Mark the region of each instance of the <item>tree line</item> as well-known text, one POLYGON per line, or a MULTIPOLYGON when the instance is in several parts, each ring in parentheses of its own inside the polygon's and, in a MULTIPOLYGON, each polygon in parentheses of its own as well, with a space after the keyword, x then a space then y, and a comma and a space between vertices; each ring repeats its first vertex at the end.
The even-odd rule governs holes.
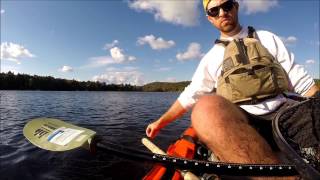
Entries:
POLYGON ((107 84, 104 82, 82 81, 71 80, 65 79, 55 78, 51 76, 43 76, 23 74, 15 74, 10 71, 6 73, 0 73, 0 90, 40 90, 63 91, 145 91, 152 92, 159 91, 157 92, 174 91, 182 91, 190 82, 186 81, 186 82, 169 83, 163 82, 156 82, 147 84, 143 86, 138 86, 127 84, 107 84))
POLYGON ((107 84, 104 82, 82 81, 71 80, 56 78, 49 76, 41 76, 33 75, 33 76, 25 74, 15 74, 9 71, 8 73, 0 73, 0 90, 41 90, 64 91, 141 91, 141 86, 134 86, 127 84, 107 84))

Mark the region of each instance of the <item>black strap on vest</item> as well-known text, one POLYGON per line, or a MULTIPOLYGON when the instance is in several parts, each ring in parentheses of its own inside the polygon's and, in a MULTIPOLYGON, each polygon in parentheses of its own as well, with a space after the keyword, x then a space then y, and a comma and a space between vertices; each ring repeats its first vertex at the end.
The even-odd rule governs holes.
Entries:
POLYGON ((220 43, 224 45, 225 46, 227 46, 229 43, 229 41, 225 41, 218 39, 216 39, 215 42, 215 44, 220 44, 220 43))
POLYGON ((254 38, 254 34, 255 30, 252 26, 248 26, 248 38, 254 38))
MULTIPOLYGON (((253 33, 255 33, 255 29, 251 26, 248 26, 248 36, 246 37, 251 38, 255 38, 255 34, 253 33)), ((218 39, 216 39, 215 42, 215 44, 224 44, 222 45, 227 46, 229 43, 229 41, 222 40, 218 39)))

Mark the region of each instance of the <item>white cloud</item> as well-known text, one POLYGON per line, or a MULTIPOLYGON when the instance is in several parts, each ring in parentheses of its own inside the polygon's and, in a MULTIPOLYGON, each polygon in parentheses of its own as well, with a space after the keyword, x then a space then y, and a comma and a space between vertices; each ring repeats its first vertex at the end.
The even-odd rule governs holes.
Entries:
POLYGON ((167 49, 173 47, 175 44, 175 42, 171 40, 167 41, 165 40, 161 37, 156 38, 154 35, 147 35, 144 37, 139 37, 137 42, 140 46, 141 45, 149 44, 152 49, 156 50, 167 49))
POLYGON ((142 85, 144 84, 143 75, 142 73, 136 70, 130 70, 122 69, 124 70, 116 69, 108 69, 108 71, 104 74, 98 75, 93 77, 92 79, 95 81, 105 82, 108 84, 125 84, 138 85, 142 85))
POLYGON ((311 59, 307 60, 306 59, 306 64, 315 64, 317 62, 315 60, 311 59))
POLYGON ((135 61, 136 59, 136 57, 132 56, 128 56, 128 61, 135 61))
POLYGON ((137 67, 127 66, 123 68, 123 70, 128 71, 136 71, 140 68, 137 67))
POLYGON ((125 60, 125 56, 122 52, 122 49, 121 49, 117 47, 114 47, 110 49, 110 53, 112 58, 118 62, 120 63, 124 61, 125 60))
POLYGON ((110 53, 111 57, 115 60, 115 63, 121 63, 125 62, 132 61, 136 60, 136 57, 132 56, 125 55, 123 52, 124 52, 122 48, 121 50, 119 47, 114 47, 110 49, 110 53))
MULTIPOLYGON (((81 67, 79 67, 79 69, 94 68, 96 68, 106 66, 112 64, 121 64, 134 61, 136 60, 136 57, 124 54, 124 50, 118 47, 114 47, 108 46, 112 49, 109 50, 110 54, 110 56, 103 56, 93 57, 89 58, 89 62, 88 64, 81 67)), ((118 43, 115 39, 112 44, 116 44, 118 43)))
POLYGON ((183 61, 195 59, 199 59, 204 55, 201 52, 201 45, 198 43, 192 42, 194 43, 190 43, 188 48, 186 52, 180 53, 177 54, 176 57, 178 60, 183 61))
POLYGON ((59 71, 64 72, 72 72, 73 70, 73 68, 69 66, 64 65, 64 66, 59 69, 59 71))
POLYGON ((198 4, 201 2, 198 0, 187 0, 189 1, 179 0, 170 1, 162 0, 132 0, 134 1, 129 1, 129 7, 138 11, 145 11, 153 14, 155 19, 158 21, 161 21, 170 23, 178 25, 189 26, 194 26, 198 24, 199 24, 199 15, 198 4))
POLYGON ((3 9, 1 9, 0 13, 3 14, 5 13, 5 10, 3 9))
POLYGON ((292 45, 296 43, 298 39, 297 38, 293 36, 288 36, 290 37, 280 37, 280 38, 283 42, 285 45, 292 45))
POLYGON ((109 43, 105 44, 103 49, 107 50, 112 48, 119 44, 119 41, 117 40, 115 40, 111 43, 109 43))
POLYGON ((254 14, 260 12, 267 12, 272 8, 278 6, 278 0, 239 0, 240 8, 243 9, 244 9, 245 14, 249 14, 247 15, 254 14))
POLYGON ((161 67, 155 70, 157 71, 164 72, 165 71, 169 71, 173 68, 169 67, 161 67))
POLYGON ((101 56, 97 57, 93 57, 89 58, 90 63, 84 66, 80 67, 80 69, 87 68, 96 68, 105 66, 110 64, 114 64, 118 63, 116 62, 115 61, 112 57, 108 56, 101 56))
POLYGON ((124 71, 136 71, 140 68, 136 67, 130 66, 124 66, 126 67, 118 68, 114 67, 110 67, 106 68, 106 71, 109 72, 124 71))
POLYGON ((1 60, 7 60, 15 62, 18 64, 22 63, 19 61, 23 58, 32 58, 36 56, 29 52, 30 51, 21 45, 10 42, 3 42, 5 43, 1 43, 1 60))

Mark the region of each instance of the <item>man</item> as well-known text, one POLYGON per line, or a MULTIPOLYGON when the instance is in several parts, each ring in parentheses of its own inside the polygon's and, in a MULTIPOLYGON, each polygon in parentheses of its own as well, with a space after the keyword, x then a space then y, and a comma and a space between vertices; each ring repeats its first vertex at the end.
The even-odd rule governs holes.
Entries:
MULTIPOLYGON (((272 144, 271 120, 277 111, 284 108, 292 102, 281 93, 271 97, 259 99, 253 103, 245 104, 237 104, 213 92, 215 88, 219 89, 218 82, 221 72, 226 46, 217 43, 213 47, 202 59, 194 75, 190 84, 181 94, 171 107, 159 119, 148 125, 146 132, 147 136, 152 138, 156 136, 159 131, 168 124, 182 116, 183 114, 193 107, 191 118, 193 126, 200 140, 206 144, 209 149, 213 151, 220 161, 226 162, 247 163, 263 163, 274 164, 279 163, 279 160, 271 148, 272 144)), ((288 89, 303 96, 312 96, 318 89, 313 80, 302 67, 294 63, 292 54, 290 54, 278 36, 266 31, 256 31, 258 38, 261 43, 268 51, 281 65, 285 71, 290 85, 288 89)), ((203 0, 204 8, 207 14, 209 22, 220 31, 220 40, 226 41, 230 41, 234 39, 244 38, 248 36, 248 29, 239 24, 238 19, 239 3, 233 0, 203 0)))

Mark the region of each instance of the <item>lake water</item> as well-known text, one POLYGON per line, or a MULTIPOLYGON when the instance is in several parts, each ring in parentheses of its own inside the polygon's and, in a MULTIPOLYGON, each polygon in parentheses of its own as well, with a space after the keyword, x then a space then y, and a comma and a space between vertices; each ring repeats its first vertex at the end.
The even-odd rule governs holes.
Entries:
MULTIPOLYGON (((36 147, 29 143, 23 136, 22 131, 25 124, 32 118, 45 117, 58 118, 82 127, 92 129, 102 136, 105 141, 114 143, 139 150, 148 151, 140 142, 140 138, 145 137, 145 129, 148 123, 161 116, 176 99, 180 93, 118 92, 93 92, 73 91, 69 92, 63 91, 0 91, 1 100, 0 109, 1 120, 0 133, 1 142, 0 147, 0 173, 1 179, 24 179, 22 180, 53 179, 141 179, 151 165, 144 162, 134 161, 105 152, 94 155, 82 149, 73 150, 66 152, 49 152, 36 147)), ((163 129, 160 134, 152 141, 164 149, 177 138, 190 123, 189 113, 176 122, 163 129)))

